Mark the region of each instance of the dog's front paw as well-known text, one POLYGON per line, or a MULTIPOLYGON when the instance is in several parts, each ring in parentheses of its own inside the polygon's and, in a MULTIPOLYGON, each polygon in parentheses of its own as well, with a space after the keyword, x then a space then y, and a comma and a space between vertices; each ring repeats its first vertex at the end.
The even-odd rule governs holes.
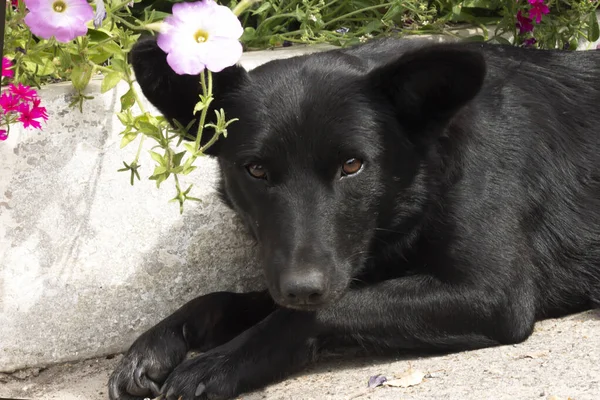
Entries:
POLYGON ((114 400, 135 400, 158 396, 160 392, 160 387, 170 373, 185 357, 187 350, 187 346, 182 334, 162 328, 158 326, 148 331, 137 339, 124 356, 111 376, 109 382, 109 399, 114 400))
POLYGON ((221 347, 185 361, 178 366, 165 381, 161 391, 166 400, 198 400, 202 399, 219 400, 229 399, 240 393, 240 377, 238 373, 238 368, 241 362, 234 354, 225 350, 221 347))

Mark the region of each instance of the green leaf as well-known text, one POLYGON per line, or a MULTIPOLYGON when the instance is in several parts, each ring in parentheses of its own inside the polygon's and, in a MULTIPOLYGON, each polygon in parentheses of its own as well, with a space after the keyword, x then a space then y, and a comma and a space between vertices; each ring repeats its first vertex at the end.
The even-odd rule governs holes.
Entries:
POLYGON ((25 60, 23 63, 28 71, 38 76, 45 76, 50 75, 56 72, 56 69, 53 63, 48 60, 44 65, 40 65, 36 63, 29 61, 25 60))
POLYGON ((463 7, 470 8, 480 8, 484 9, 493 10, 497 9, 501 5, 497 2, 499 1, 491 0, 466 0, 461 3, 463 3, 463 7))
POLYGON ((157 176, 163 174, 167 171, 167 168, 163 166, 157 166, 154 171, 153 176, 157 176))
POLYGON ((507 39, 501 36, 497 36, 493 38, 497 43, 505 45, 512 45, 512 43, 507 39))
POLYGON ((167 162, 163 156, 153 151, 149 151, 150 154, 153 160, 157 162, 162 166, 165 167, 165 172, 166 170, 167 162))
POLYGON ((194 115, 198 112, 202 110, 206 107, 205 103, 203 101, 199 101, 195 106, 193 112, 194 115))
POLYGON ((92 42, 99 42, 103 40, 105 40, 111 37, 111 35, 107 32, 101 29, 94 29, 88 28, 87 35, 91 41, 92 42))
POLYGON ((151 137, 160 143, 162 139, 159 128, 151 123, 143 121, 137 121, 135 125, 139 126, 139 130, 146 135, 151 137))
POLYGON ((120 121, 123 125, 129 125, 131 122, 131 116, 132 118, 130 111, 125 111, 127 112, 123 112, 117 113, 117 116, 120 121))
POLYGON ((576 39, 572 39, 569 43, 569 50, 570 50, 574 51, 577 50, 579 43, 577 39, 575 38, 576 39))
POLYGON ((595 12, 591 12, 593 13, 590 13, 590 17, 588 23, 589 24, 588 39, 590 42, 594 42, 598 40, 600 37, 600 29, 597 16, 595 12))
POLYGON ((452 13, 454 18, 459 18, 457 17, 461 14, 462 8, 462 2, 459 2, 459 3, 452 6, 452 13))
POLYGON ((127 68, 126 64, 123 60, 114 58, 114 59, 111 60, 111 66, 113 70, 118 71, 124 73, 126 72, 126 68, 127 68))
POLYGON ((241 42, 248 42, 254 40, 256 37, 256 30, 252 27, 246 27, 240 39, 241 42))
POLYGON ((183 145, 186 149, 188 151, 193 154, 196 152, 195 146, 195 142, 194 144, 190 143, 184 143, 183 145))
POLYGON ((101 93, 105 93, 115 87, 120 81, 122 77, 123 76, 121 72, 115 71, 107 74, 104 78, 101 85, 101 93))
POLYGON ((198 167, 194 166, 190 166, 192 167, 185 168, 182 170, 182 174, 185 175, 187 175, 193 171, 198 167))
POLYGON ((125 147, 134 140, 135 140, 138 135, 138 132, 132 131, 131 132, 125 133, 123 136, 121 140, 120 147, 121 149, 125 147))
POLYGON ((72 70, 71 75, 71 80, 75 88, 79 91, 83 91, 87 86, 92 76, 93 71, 93 67, 86 63, 81 63, 75 65, 72 70))
POLYGON ((121 47, 116 43, 114 41, 110 41, 101 45, 102 50, 103 50, 110 53, 115 54, 121 53, 122 51, 121 47))
POLYGON ((59 60, 60 66, 63 68, 68 68, 70 67, 72 62, 72 58, 70 54, 66 51, 65 52, 62 48, 58 47, 57 49, 57 53, 59 60))
POLYGON ((121 106, 121 112, 122 112, 131 108, 135 103, 135 96, 133 91, 131 88, 120 98, 121 106))
POLYGON ((29 60, 33 62, 38 65, 43 66, 45 65, 47 61, 43 60, 40 56, 39 54, 32 53, 28 53, 24 58, 25 60, 29 60))
POLYGON ((382 25, 382 22, 379 20, 375 20, 370 22, 369 22, 364 29, 364 33, 367 34, 379 29, 382 25))
POLYGON ((485 41, 485 37, 481 35, 474 35, 465 38, 464 41, 471 42, 481 42, 485 41))
POLYGON ((174 155, 172 159, 172 165, 176 167, 180 165, 183 157, 186 153, 187 152, 183 151, 174 155))
POLYGON ((89 55, 89 60, 98 65, 102 65, 103 64, 110 58, 114 56, 114 54, 106 51, 98 50, 90 50, 89 55))
MULTIPOLYGON (((160 21, 164 19, 166 17, 171 15, 171 14, 164 12, 153 10, 153 12, 151 20, 154 21, 160 21)), ((134 2, 139 3, 141 0, 137 1, 134 2)))
POLYGON ((157 188, 160 188, 160 184, 166 180, 170 175, 170 173, 166 172, 166 168, 161 166, 155 168, 153 175, 148 179, 151 180, 155 180, 156 182, 157 188))

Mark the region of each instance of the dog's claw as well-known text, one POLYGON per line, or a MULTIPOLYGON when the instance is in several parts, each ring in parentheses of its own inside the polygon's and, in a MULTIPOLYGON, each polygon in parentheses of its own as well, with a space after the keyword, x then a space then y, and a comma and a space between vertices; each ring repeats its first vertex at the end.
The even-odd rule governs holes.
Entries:
POLYGON ((200 383, 197 388, 195 392, 195 396, 198 397, 202 395, 206 389, 206 385, 202 383, 200 383))

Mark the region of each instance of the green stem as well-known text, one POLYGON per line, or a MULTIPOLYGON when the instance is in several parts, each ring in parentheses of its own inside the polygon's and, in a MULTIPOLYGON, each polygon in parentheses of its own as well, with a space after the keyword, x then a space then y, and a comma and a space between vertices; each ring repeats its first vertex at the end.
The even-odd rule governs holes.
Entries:
POLYGON ((212 74, 209 70, 205 70, 208 74, 208 88, 206 83, 205 72, 203 71, 200 75, 201 83, 203 94, 205 99, 207 99, 206 103, 201 111, 201 114, 196 137, 195 146, 196 151, 200 148, 202 137, 204 127, 207 113, 209 108, 209 106, 212 101, 212 74))
POLYGON ((333 0, 328 3, 326 3, 323 7, 323 9, 325 9, 331 6, 341 0, 333 0))
POLYGON ((107 14, 108 13, 112 14, 113 12, 118 10, 130 3, 130 0, 126 0, 111 8, 107 10, 107 14))
POLYGON ((254 3, 262 0, 243 0, 239 3, 238 3, 236 7, 234 7, 233 12, 237 17, 254 3))
POLYGON ((368 7, 363 8, 359 10, 354 11, 333 19, 329 21, 322 26, 322 29, 334 23, 347 18, 348 17, 368 11, 376 9, 383 8, 388 6, 393 5, 393 2, 387 2, 389 3, 385 3, 368 7))
POLYGON ((92 67, 101 71, 109 73, 114 71, 113 69, 96 64, 91 61, 88 61, 88 64, 92 66, 92 67))
POLYGON ((257 28, 257 30, 264 24, 270 21, 281 18, 295 18, 296 16, 296 14, 290 13, 286 13, 284 14, 279 14, 271 16, 263 20, 257 28))
POLYGON ((349 0, 345 0, 344 2, 339 5, 338 6, 335 10, 322 16, 325 20, 327 18, 331 15, 335 15, 339 12, 347 5, 348 1, 349 0))
MULTIPOLYGON (((147 112, 138 94, 133 85, 133 83, 129 78, 129 76, 126 77, 129 81, 130 90, 131 90, 134 96, 135 100, 143 115, 147 112)), ((140 143, 139 143, 135 158, 134 159, 134 163, 137 165, 142 149, 144 141, 146 136, 145 135, 141 135, 140 143)))
POLYGON ((215 132, 215 133, 212 137, 205 145, 200 148, 200 153, 202 153, 204 152, 214 144, 218 139, 220 135, 219 134, 215 132))
POLYGON ((131 29, 139 31, 144 31, 146 30, 145 27, 141 26, 137 26, 132 24, 123 18, 118 16, 114 14, 111 15, 112 18, 117 20, 123 24, 131 29))
POLYGON ((178 195, 179 196, 181 192, 180 186, 178 178, 178 174, 173 174, 176 185, 176 187, 178 195))

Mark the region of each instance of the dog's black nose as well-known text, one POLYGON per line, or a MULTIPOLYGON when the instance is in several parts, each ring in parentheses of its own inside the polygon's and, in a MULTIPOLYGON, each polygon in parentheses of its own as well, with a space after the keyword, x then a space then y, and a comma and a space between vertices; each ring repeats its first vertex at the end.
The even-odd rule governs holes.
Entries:
POLYGON ((322 304, 325 298, 327 284, 325 276, 322 272, 317 269, 311 269, 308 271, 304 270, 300 271, 289 271, 283 274, 280 279, 280 290, 287 303, 294 306, 312 306, 322 304))

